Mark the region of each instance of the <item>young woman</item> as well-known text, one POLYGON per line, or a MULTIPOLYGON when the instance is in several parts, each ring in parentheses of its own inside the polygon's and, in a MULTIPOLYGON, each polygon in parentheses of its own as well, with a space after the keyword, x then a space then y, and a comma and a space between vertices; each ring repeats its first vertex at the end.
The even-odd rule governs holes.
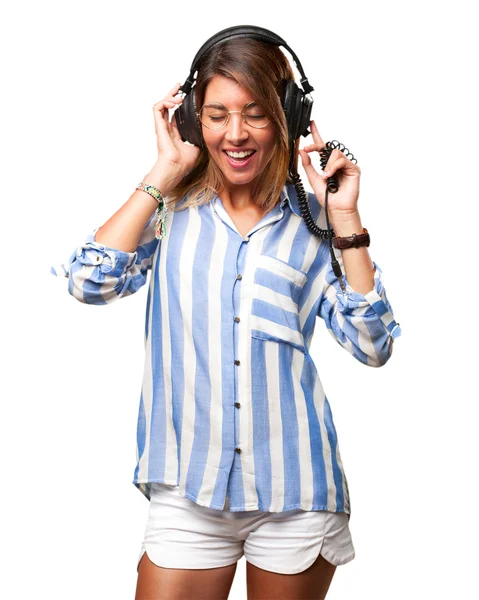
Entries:
MULTIPOLYGON (((227 599, 239 558, 246 555, 248 599, 324 599, 337 566, 353 560, 355 553, 349 528, 350 498, 330 407, 309 350, 317 315, 323 318, 333 338, 364 365, 380 367, 391 357, 393 312, 385 294, 381 270, 370 258, 366 245, 337 252, 347 286, 344 293, 332 269, 327 242, 312 235, 301 216, 296 190, 288 174, 289 148, 287 124, 281 102, 282 85, 295 76, 279 47, 244 37, 214 45, 205 55, 198 70, 195 88, 198 124, 206 147, 202 148, 183 142, 170 111, 184 102, 177 83, 153 108, 159 158, 128 201, 72 255, 67 271, 70 293, 83 303, 104 304, 135 293, 150 277, 145 324, 146 358, 138 419, 137 460, 133 482, 150 502, 149 517, 139 559, 136 599, 227 599), (169 207, 162 223, 156 220, 158 189, 169 207)), ((313 192, 308 200, 316 223, 325 229, 324 196, 327 175, 337 174, 341 186, 328 200, 330 224, 339 237, 363 232, 358 206, 360 170, 337 149, 331 153, 324 177, 315 170, 308 155, 325 147, 313 120, 311 130, 314 143, 300 150, 295 140, 295 166, 300 155, 313 192)))

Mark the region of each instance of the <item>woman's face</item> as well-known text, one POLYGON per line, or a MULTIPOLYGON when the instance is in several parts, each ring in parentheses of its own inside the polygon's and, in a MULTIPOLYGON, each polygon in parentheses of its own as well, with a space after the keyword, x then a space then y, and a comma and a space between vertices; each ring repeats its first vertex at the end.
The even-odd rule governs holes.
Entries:
MULTIPOLYGON (((241 112, 230 114, 228 124, 217 130, 213 130, 201 125, 204 139, 211 157, 222 171, 232 190, 239 187, 247 189, 264 170, 271 158, 274 150, 276 135, 274 124, 270 122, 263 128, 256 128, 244 122, 241 112), (254 150, 253 154, 244 165, 233 165, 224 150, 230 150, 238 152, 249 150, 254 150)), ((218 102, 222 104, 229 110, 242 111, 247 104, 255 100, 236 81, 216 74, 207 85, 203 104, 218 102)), ((260 110, 257 114, 265 114, 260 110)))

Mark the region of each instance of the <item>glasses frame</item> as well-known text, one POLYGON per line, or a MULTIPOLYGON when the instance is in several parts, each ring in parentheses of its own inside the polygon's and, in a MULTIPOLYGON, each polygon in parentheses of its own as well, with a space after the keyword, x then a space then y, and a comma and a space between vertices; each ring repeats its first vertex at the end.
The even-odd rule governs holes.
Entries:
MULTIPOLYGON (((250 124, 246 119, 245 112, 248 106, 254 104, 258 104, 253 101, 246 104, 242 111, 227 111, 227 116, 225 122, 219 127, 215 128, 209 127, 202 122, 200 116, 202 109, 209 103, 205 103, 196 114, 198 121, 204 126, 209 129, 213 131, 217 131, 227 126, 228 122, 229 122, 231 113, 241 113, 244 123, 255 129, 260 129, 265 127, 271 123, 270 118, 266 124, 259 127, 250 124)), ((217 104, 221 104, 223 106, 219 101, 217 104)))

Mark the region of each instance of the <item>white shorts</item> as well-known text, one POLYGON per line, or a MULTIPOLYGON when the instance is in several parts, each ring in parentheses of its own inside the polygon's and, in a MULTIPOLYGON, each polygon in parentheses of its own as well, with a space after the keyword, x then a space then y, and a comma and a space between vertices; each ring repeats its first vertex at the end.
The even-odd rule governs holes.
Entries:
POLYGON ((226 497, 225 507, 221 510, 199 505, 179 493, 178 487, 154 482, 151 488, 151 496, 148 519, 137 567, 145 551, 152 562, 160 567, 183 569, 203 569, 221 567, 236 563, 244 554, 247 561, 260 568, 283 574, 294 574, 304 571, 315 561, 319 554, 335 566, 346 564, 356 556, 349 528, 349 515, 345 513, 334 513, 327 511, 306 511, 299 509, 282 512, 266 512, 258 510, 229 512, 229 496, 226 497))

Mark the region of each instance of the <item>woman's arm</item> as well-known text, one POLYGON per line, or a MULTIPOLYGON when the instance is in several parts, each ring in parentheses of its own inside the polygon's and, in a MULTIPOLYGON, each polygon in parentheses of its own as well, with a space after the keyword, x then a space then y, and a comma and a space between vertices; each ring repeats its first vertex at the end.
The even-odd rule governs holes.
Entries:
MULTIPOLYGON (((67 265, 62 264, 60 269, 50 268, 53 275, 62 274, 69 278, 69 292, 81 302, 92 304, 105 304, 125 295, 133 294, 146 282, 147 272, 151 267, 154 254, 160 242, 155 235, 155 223, 153 218, 158 207, 157 201, 144 191, 136 190, 129 199, 104 225, 95 229, 82 246, 76 249, 70 258, 67 265)), ((158 150, 158 158, 153 168, 145 178, 146 183, 156 186, 165 198, 194 166, 200 153, 200 148, 183 142, 174 119, 169 123, 169 110, 181 104, 183 99, 172 95, 177 92, 182 84, 178 81, 165 97, 153 106, 153 111, 158 150)))

